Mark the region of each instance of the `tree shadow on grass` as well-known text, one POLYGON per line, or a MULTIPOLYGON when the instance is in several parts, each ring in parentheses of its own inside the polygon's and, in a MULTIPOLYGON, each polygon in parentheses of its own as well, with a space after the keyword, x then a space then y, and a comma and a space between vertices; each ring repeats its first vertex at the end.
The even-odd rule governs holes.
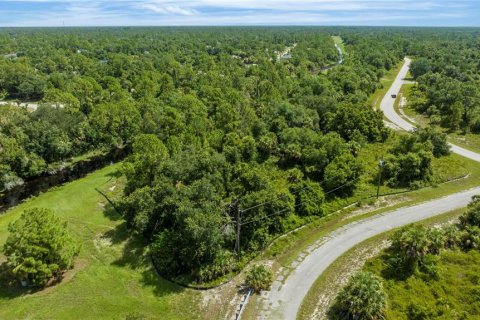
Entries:
POLYGON ((158 275, 152 263, 147 241, 146 239, 139 235, 134 235, 132 236, 127 228, 126 223, 123 223, 103 235, 111 239, 112 243, 119 244, 125 242, 123 246, 121 257, 113 262, 113 265, 130 269, 141 274, 141 282, 144 287, 152 287, 154 294, 159 297, 165 296, 171 294, 176 294, 181 292, 186 289, 171 282, 158 275))
POLYGON ((152 287, 155 295, 159 297, 167 296, 173 294, 177 294, 182 292, 187 289, 168 280, 158 275, 152 265, 150 263, 150 266, 142 272, 142 284, 146 287, 152 287))
POLYGON ((0 264, 0 299, 13 299, 22 296, 35 293, 42 290, 44 288, 34 287, 22 287, 20 283, 14 277, 9 270, 6 261, 5 261, 0 264))
POLYGON ((102 234, 102 238, 108 239, 113 245, 117 245, 124 242, 125 241, 130 237, 129 231, 127 227, 127 223, 126 222, 122 222, 113 229, 111 229, 102 234))
POLYGON ((6 262, 0 263, 0 298, 11 299, 28 293, 28 291, 22 289, 17 282, 13 280, 12 276, 8 270, 6 262))
POLYGON ((111 179, 115 178, 117 179, 121 177, 124 174, 120 171, 122 170, 115 170, 115 171, 107 173, 106 176, 113 178, 111 179))
POLYGON ((335 301, 333 305, 329 307, 329 308, 326 314, 326 318, 329 320, 340 320, 349 319, 348 313, 343 310, 342 307, 338 301, 335 301))
POLYGON ((104 216, 108 218, 109 220, 113 221, 117 221, 122 219, 124 217, 118 211, 111 203, 107 203, 103 211, 104 216))

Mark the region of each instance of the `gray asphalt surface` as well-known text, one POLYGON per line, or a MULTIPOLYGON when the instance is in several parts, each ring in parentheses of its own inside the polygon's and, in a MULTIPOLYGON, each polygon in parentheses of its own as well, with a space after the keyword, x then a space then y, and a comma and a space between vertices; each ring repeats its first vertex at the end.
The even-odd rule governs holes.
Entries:
POLYGON ((322 245, 313 251, 298 265, 285 281, 283 285, 276 280, 266 298, 268 309, 261 318, 278 320, 283 319, 294 320, 303 300, 314 282, 334 261, 347 251, 363 241, 392 229, 425 219, 460 208, 467 206, 473 195, 480 194, 480 187, 417 205, 400 209, 371 217, 348 225, 330 234, 322 245))
MULTIPOLYGON (((356 245, 369 238, 380 234, 389 230, 416 222, 460 208, 467 206, 473 196, 480 193, 480 187, 472 189, 410 207, 402 208, 352 223, 335 231, 326 238, 324 243, 315 249, 299 263, 297 261, 293 272, 284 280, 280 279, 274 282, 271 290, 265 295, 264 310, 259 318, 277 320, 291 320, 295 319, 303 301, 313 283, 336 259, 356 245)), ((382 101, 381 108, 387 118, 400 128, 409 131, 416 128, 397 114, 393 107, 395 99, 390 96, 394 94, 398 94, 408 71, 410 60, 406 58, 406 62, 391 87, 382 101)), ((452 151, 469 158, 480 162, 480 155, 456 146, 452 144, 452 151)))
MULTIPOLYGON (((400 91, 402 85, 406 82, 404 79, 406 76, 410 66, 411 60, 405 57, 405 62, 395 80, 385 96, 382 101, 380 107, 384 114, 386 118, 398 127, 404 130, 409 131, 415 130, 416 126, 407 121, 403 118, 395 111, 394 106, 395 98, 391 98, 392 94, 398 95, 400 91)), ((453 152, 467 158, 471 159, 475 161, 480 162, 480 155, 476 153, 460 147, 456 145, 449 143, 453 152)))

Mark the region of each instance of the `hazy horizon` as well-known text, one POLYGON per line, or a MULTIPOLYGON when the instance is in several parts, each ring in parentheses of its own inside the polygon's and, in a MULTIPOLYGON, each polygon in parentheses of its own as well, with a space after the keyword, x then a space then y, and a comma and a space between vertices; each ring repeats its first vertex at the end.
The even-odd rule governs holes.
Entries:
POLYGON ((1 0, 0 5, 0 27, 57 27, 66 26, 71 27, 134 26, 382 26, 415 27, 480 27, 480 2, 472 0, 447 1, 433 0, 395 0, 391 1, 381 0, 317 0, 281 1, 265 0, 261 1, 247 0, 240 1, 224 0, 122 0, 118 1, 42 0, 1 0))

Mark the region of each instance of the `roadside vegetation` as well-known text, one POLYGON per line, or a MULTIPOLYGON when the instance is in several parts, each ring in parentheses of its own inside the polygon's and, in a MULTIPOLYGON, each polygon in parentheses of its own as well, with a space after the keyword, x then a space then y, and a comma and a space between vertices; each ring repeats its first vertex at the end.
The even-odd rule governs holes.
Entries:
MULTIPOLYGON (((442 189, 444 193, 477 184, 478 170, 449 152, 444 134, 434 130, 420 130, 412 135, 392 133, 384 124, 382 113, 373 108, 405 54, 419 52, 425 39, 434 39, 439 35, 429 30, 417 30, 410 45, 411 33, 401 29, 338 28, 333 39, 329 28, 148 28, 72 29, 0 29, 0 96, 9 102, 0 106, 0 190, 9 190, 29 179, 55 172, 69 162, 115 148, 129 149, 127 160, 35 198, 0 216, 0 244, 6 243, 0 293, 0 314, 8 318, 48 318, 52 316, 75 318, 72 300, 77 301, 85 315, 96 311, 99 318, 203 318, 199 312, 200 294, 165 281, 164 277, 188 286, 211 287, 231 278, 260 254, 290 260, 293 253, 322 232, 325 220, 340 226, 339 215, 329 220, 332 213, 356 202, 373 202, 378 182, 381 194, 392 194, 421 189, 410 201, 418 201, 438 195, 429 188, 460 178, 442 189), (32 240, 12 222, 35 208, 53 210, 48 219, 60 239, 51 236, 52 250, 30 257, 14 244, 17 238, 32 240), (273 240, 303 225, 309 233, 300 246, 273 240), (339 61, 334 42, 348 52, 345 62, 320 75, 314 72, 339 61), (80 248, 58 249, 67 242, 67 232, 82 241, 80 248), (32 112, 14 102, 36 100, 40 106, 32 112), (49 288, 53 278, 57 278, 61 285, 49 288), (379 178, 378 161, 383 158, 381 174, 379 178), (36 287, 20 288, 21 281, 36 287), (54 227, 67 220, 67 227, 54 227), (60 260, 51 260, 61 250, 60 260)), ((255 266, 247 275, 247 284, 258 292, 270 286, 271 271, 255 266)), ((438 33, 449 39, 449 30, 438 33)), ((414 70, 414 78, 423 76, 414 70)))
POLYGON ((270 289, 273 279, 272 272, 266 267, 262 265, 253 265, 246 273, 245 285, 249 288, 253 290, 257 293, 259 293, 262 291, 270 289))
MULTIPOLYGON (((373 298, 383 295, 387 296, 382 313, 387 319, 451 319, 455 318, 464 319, 474 319, 480 315, 478 295, 478 276, 480 210, 479 199, 477 195, 472 200, 464 214, 453 224, 449 223, 439 226, 425 227, 421 225, 414 225, 401 228, 390 236, 390 245, 383 253, 367 262, 362 271, 353 277, 337 298, 338 299, 330 311, 330 318, 334 319, 346 312, 359 312, 355 304, 349 303, 344 298, 362 283, 365 287, 364 294, 367 301, 378 301, 373 298), (367 286, 366 281, 358 282, 364 273, 370 274, 379 282, 375 285, 371 283, 367 286)), ((364 303, 365 310, 376 310, 367 303, 364 303)))
POLYGON ((397 108, 397 111, 407 117, 413 120, 415 124, 422 128, 435 128, 447 134, 450 142, 463 148, 479 153, 480 151, 480 136, 476 133, 463 129, 453 130, 443 126, 439 120, 438 116, 431 116, 427 113, 423 113, 416 107, 414 94, 417 94, 418 88, 413 84, 402 85, 401 96, 406 98, 407 104, 402 108, 397 108))

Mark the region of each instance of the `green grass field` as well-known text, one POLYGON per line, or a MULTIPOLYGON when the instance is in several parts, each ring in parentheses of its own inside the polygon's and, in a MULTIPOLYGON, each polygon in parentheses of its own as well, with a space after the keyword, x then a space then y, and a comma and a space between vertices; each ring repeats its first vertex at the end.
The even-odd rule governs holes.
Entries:
MULTIPOLYGON (((122 191, 122 180, 115 175, 119 165, 114 165, 95 172, 86 177, 49 191, 20 205, 0 216, 0 246, 4 243, 8 234, 7 229, 8 223, 18 218, 24 209, 32 207, 45 207, 53 209, 58 216, 67 221, 71 232, 82 245, 81 252, 76 261, 75 269, 68 272, 65 278, 59 285, 34 293, 28 293, 20 289, 6 286, 3 278, 0 287, 0 319, 190 319, 201 318, 198 306, 200 294, 195 291, 183 289, 156 276, 150 265, 145 244, 140 239, 128 237, 125 226, 119 216, 108 206, 106 201, 94 188, 98 188, 110 196, 122 191)), ((5 259, 0 256, 0 261, 5 259)))

